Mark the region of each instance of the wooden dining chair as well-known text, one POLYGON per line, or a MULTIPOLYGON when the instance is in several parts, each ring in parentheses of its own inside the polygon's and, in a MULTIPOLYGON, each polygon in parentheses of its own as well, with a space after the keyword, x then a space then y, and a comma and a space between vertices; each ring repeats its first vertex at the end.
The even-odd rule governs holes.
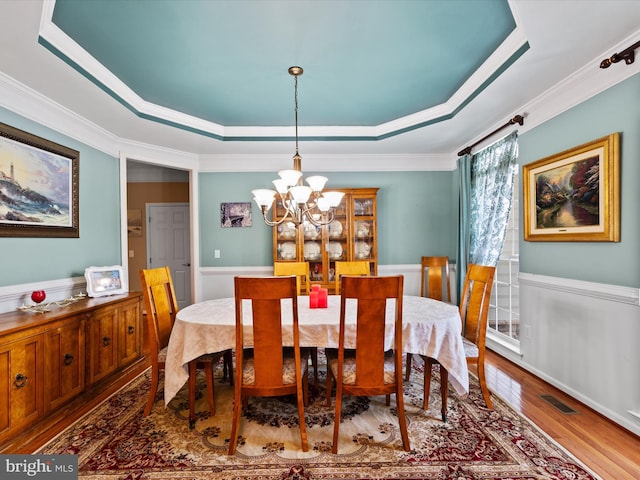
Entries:
MULTIPOLYGON (((430 298, 451 303, 451 289, 450 284, 449 261, 448 256, 422 256, 421 261, 421 296, 430 298)), ((412 365, 412 359, 413 355, 410 353, 406 353, 405 381, 409 381, 412 365)))
MULTIPOLYGON (((486 332, 490 299, 495 271, 495 267, 469 264, 466 275, 460 302, 460 315, 462 323, 462 332, 465 355, 468 365, 476 365, 481 390, 486 404, 489 409, 494 409, 486 382, 484 367, 486 332)), ((424 388, 423 409, 427 410, 431 378, 431 366, 438 363, 435 359, 426 357, 425 365, 424 388)), ((446 422, 446 411, 448 392, 447 388, 448 380, 448 371, 440 365, 441 387, 442 419, 446 422)))
POLYGON ((342 278, 340 313, 339 345, 336 357, 332 354, 328 355, 327 382, 327 404, 330 405, 332 381, 336 384, 336 402, 332 451, 337 454, 338 448, 339 430, 343 395, 364 396, 385 395, 388 406, 390 394, 395 394, 397 412, 404 451, 410 451, 404 406, 402 372, 402 327, 403 275, 379 277, 362 277, 346 276, 342 278), (347 305, 354 301, 358 304, 353 306, 356 313, 355 349, 345 350, 346 315, 347 305), (395 303, 393 323, 393 351, 384 351, 387 304, 390 300, 395 303))
POLYGON ((274 262, 274 276, 284 276, 295 275, 297 280, 296 284, 297 286, 297 294, 302 295, 302 287, 304 284, 304 293, 308 296, 311 290, 310 271, 310 267, 308 262, 274 262))
POLYGON ((295 394, 297 398, 299 423, 302 451, 308 451, 304 407, 308 397, 308 358, 302 355, 299 343, 298 310, 296 279, 291 277, 235 277, 236 353, 236 372, 232 426, 228 454, 233 455, 236 449, 241 412, 244 399, 253 396, 264 396, 269 397, 295 394), (283 313, 289 309, 293 321, 290 334, 293 340, 293 347, 283 347, 283 313), (253 341, 251 345, 245 344, 245 335, 244 314, 251 310, 253 341))
MULTIPOLYGON (((159 382, 159 372, 164 369, 168 343, 178 309, 177 301, 169 268, 168 266, 152 269, 143 269, 139 271, 146 311, 146 329, 149 339, 150 357, 152 372, 152 379, 148 402, 144 411, 144 416, 148 416, 155 401, 159 382)), ((231 349, 225 351, 201 356, 189 363, 189 401, 190 405, 189 424, 192 429, 195 422, 196 368, 205 369, 208 386, 208 399, 211 415, 215 415, 215 408, 213 366, 222 358, 233 382, 233 370, 231 349)))
POLYGON ((340 280, 342 275, 353 275, 370 276, 370 261, 340 261, 335 263, 335 270, 334 274, 335 280, 335 293, 336 295, 340 294, 340 280))
MULTIPOLYGON (((300 296, 302 291, 301 286, 302 284, 306 285, 304 291, 308 296, 311 290, 310 271, 310 267, 308 262, 274 262, 274 276, 285 276, 296 275, 297 294, 300 296)), ((317 347, 308 347, 307 349, 309 353, 312 365, 314 369, 314 387, 318 388, 318 351, 317 347)))

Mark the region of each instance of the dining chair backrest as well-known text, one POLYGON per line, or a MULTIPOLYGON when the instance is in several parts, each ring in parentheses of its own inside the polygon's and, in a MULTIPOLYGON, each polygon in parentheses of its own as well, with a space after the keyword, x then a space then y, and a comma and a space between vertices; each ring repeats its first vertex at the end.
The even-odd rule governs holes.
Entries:
POLYGON ((462 329, 463 337, 484 350, 485 343, 489 304, 495 270, 494 266, 483 266, 475 264, 469 264, 467 271, 460 303, 460 315, 462 323, 462 329))
POLYGON ((487 322, 491 293, 495 271, 495 266, 485 266, 474 264, 469 264, 466 275, 460 303, 460 315, 462 323, 462 332, 465 355, 468 364, 476 365, 482 394, 489 409, 493 408, 485 378, 484 363, 487 322))
POLYGON ((310 274, 310 267, 308 262, 274 262, 274 276, 287 276, 294 275, 296 276, 297 294, 302 295, 302 286, 304 283, 304 294, 309 295, 311 289, 310 274))
POLYGON ((337 452, 342 395, 366 396, 395 394, 403 446, 406 451, 410 450, 405 418, 402 381, 402 340, 403 275, 370 277, 346 276, 342 277, 340 312, 339 346, 336 360, 330 361, 331 373, 336 382, 336 409, 334 425, 333 453, 337 452), (347 311, 355 310, 356 321, 355 340, 355 348, 345 354, 347 311), (392 357, 385 348, 387 312, 392 312, 393 332, 392 357), (391 302, 394 308, 390 310, 386 307, 391 302), (356 305, 348 305, 355 300, 356 305))
POLYGON ((167 346, 174 322, 178 307, 169 267, 165 266, 157 268, 140 270, 140 275, 146 312, 146 327, 149 337, 149 346, 151 350, 151 355, 157 357, 161 350, 167 346))
POLYGON ((229 454, 234 454, 237 442, 237 431, 240 418, 240 410, 243 398, 250 396, 279 396, 297 394, 302 447, 305 452, 308 448, 304 416, 303 376, 306 388, 307 382, 307 357, 302 361, 301 356, 298 323, 298 302, 296 278, 292 276, 282 277, 235 277, 236 359, 236 371, 233 422, 229 450, 229 454), (291 330, 287 335, 293 342, 293 362, 291 358, 290 349, 283 348, 284 343, 283 318, 292 318, 291 330), (250 316, 253 341, 249 344, 245 344, 245 315, 250 312, 250 316))
MULTIPOLYGON (((450 283, 449 264, 447 256, 421 256, 421 296, 430 298, 441 301, 451 302, 451 292, 450 283)), ((409 381, 413 362, 412 363, 413 355, 407 352, 405 366, 406 366, 405 377, 405 381, 409 381)))
MULTIPOLYGON (((140 269, 140 275, 146 312, 146 330, 149 342, 151 370, 152 376, 148 402, 142 415, 148 416, 154 403, 159 383, 159 372, 164 369, 169 340, 178 310, 178 304, 169 267, 165 266, 153 269, 140 269)), ((189 423, 191 428, 195 423, 195 413, 194 406, 197 387, 195 377, 197 368, 204 368, 206 372, 208 391, 208 399, 211 416, 215 415, 215 409, 213 369, 220 359, 224 357, 224 369, 233 376, 233 372, 231 349, 223 352, 214 352, 204 355, 190 361, 188 366, 190 374, 189 381, 189 423)))
POLYGON ((421 296, 443 301, 451 302, 451 296, 449 262, 448 256, 422 256, 421 261, 421 296))
POLYGON ((335 270, 334 274, 335 280, 335 294, 340 294, 340 287, 341 277, 344 275, 351 275, 370 276, 371 274, 369 261, 340 261, 335 263, 335 270))

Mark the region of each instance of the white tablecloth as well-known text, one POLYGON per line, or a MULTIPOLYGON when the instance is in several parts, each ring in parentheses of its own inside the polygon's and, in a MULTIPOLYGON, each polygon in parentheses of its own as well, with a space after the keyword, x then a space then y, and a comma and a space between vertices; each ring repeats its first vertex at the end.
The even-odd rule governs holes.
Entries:
MULTIPOLYGON (((188 362, 203 354, 221 351, 235 347, 235 301, 232 297, 201 302, 187 307, 179 311, 171 334, 165 367, 165 405, 173 398, 188 379, 188 362)), ((468 373, 461 335, 461 323, 457 306, 419 296, 405 296, 403 300, 403 352, 424 355, 437 359, 449 372, 449 380, 459 396, 468 393, 468 373)), ((329 296, 327 309, 309 309, 309 297, 303 296, 298 299, 299 330, 301 347, 338 348, 340 296, 329 296)), ((347 317, 346 348, 353 347, 349 342, 355 335, 355 316, 350 314, 348 304, 347 317)), ((387 321, 387 348, 391 348, 393 326, 392 321, 387 321)), ((284 345, 293 345, 290 329, 283 328, 284 345)), ((245 342, 252 343, 252 331, 249 327, 245 331, 245 342)), ((250 309, 245 308, 245 323, 250 323, 250 309)), ((389 314, 394 305, 389 305, 389 314)))

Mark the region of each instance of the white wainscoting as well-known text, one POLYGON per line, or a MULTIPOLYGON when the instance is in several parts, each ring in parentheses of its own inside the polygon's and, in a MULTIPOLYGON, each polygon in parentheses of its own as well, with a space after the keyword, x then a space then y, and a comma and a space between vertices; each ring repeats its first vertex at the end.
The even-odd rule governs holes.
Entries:
POLYGON ((640 435, 640 347, 640 324, 639 289, 530 274, 520 272, 520 317, 522 334, 519 354, 488 340, 488 347, 501 354, 629 430, 640 435))
MULTIPOLYGON (((263 267, 206 267, 199 270, 201 277, 201 292, 196 292, 196 301, 218 298, 232 297, 234 293, 233 281, 233 277, 237 275, 246 275, 248 276, 259 275, 265 276, 273 274, 273 269, 270 265, 263 267)), ((384 276, 404 274, 404 293, 407 295, 419 295, 420 291, 420 265, 409 264, 405 265, 378 265, 378 275, 384 276)), ((452 294, 452 298, 455 298, 455 265, 450 266, 452 294)))

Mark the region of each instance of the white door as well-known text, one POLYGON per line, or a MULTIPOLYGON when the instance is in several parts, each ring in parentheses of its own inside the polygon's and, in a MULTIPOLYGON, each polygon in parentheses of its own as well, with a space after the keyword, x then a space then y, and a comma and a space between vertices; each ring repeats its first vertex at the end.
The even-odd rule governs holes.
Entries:
POLYGON ((165 203, 163 204, 147 204, 146 208, 147 236, 147 268, 157 268, 167 265, 170 269, 178 303, 180 309, 191 304, 192 299, 191 292, 190 233, 190 217, 189 204, 181 203, 165 203))

